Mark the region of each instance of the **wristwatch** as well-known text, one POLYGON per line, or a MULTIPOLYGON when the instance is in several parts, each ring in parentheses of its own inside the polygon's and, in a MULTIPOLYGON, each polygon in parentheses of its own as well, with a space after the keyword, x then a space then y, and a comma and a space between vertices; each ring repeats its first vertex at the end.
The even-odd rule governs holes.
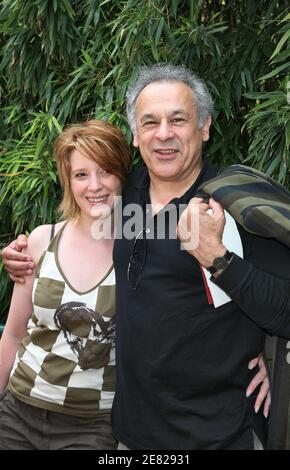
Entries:
POLYGON ((212 274, 216 274, 215 273, 220 270, 224 270, 229 264, 233 256, 233 253, 227 250, 225 254, 221 257, 218 257, 213 260, 213 264, 209 267, 205 268, 212 274))

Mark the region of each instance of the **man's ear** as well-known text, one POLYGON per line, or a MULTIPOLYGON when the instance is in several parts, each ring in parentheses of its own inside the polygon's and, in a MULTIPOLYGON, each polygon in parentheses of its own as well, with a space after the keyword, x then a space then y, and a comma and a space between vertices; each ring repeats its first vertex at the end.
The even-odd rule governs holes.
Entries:
POLYGON ((133 136, 133 146, 136 148, 140 147, 139 146, 139 142, 138 138, 137 131, 134 131, 133 136))
POLYGON ((202 130, 203 141, 206 142, 208 139, 209 141, 209 132, 211 124, 211 115, 209 114, 206 119, 205 123, 202 130))

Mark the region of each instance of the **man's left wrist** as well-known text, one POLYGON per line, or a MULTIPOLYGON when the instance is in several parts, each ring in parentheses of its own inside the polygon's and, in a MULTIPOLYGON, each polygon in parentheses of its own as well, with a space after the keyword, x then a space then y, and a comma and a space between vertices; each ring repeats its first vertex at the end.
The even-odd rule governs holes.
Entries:
POLYGON ((227 251, 227 248, 224 246, 222 245, 217 247, 213 250, 212 250, 207 259, 202 264, 205 269, 207 269, 212 266, 215 259, 221 257, 223 257, 227 251))
POLYGON ((229 250, 225 249, 224 248, 222 256, 218 256, 213 259, 212 265, 206 267, 206 268, 212 275, 216 277, 217 276, 227 268, 231 261, 233 256, 233 253, 228 251, 229 250))

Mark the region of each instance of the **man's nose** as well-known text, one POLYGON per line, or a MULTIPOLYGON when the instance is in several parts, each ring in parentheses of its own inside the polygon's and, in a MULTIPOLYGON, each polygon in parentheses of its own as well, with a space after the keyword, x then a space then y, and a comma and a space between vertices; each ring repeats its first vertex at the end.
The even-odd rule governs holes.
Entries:
POLYGON ((157 130, 156 129, 156 134, 155 134, 158 139, 164 141, 171 139, 174 135, 172 128, 170 124, 167 120, 162 120, 157 130))

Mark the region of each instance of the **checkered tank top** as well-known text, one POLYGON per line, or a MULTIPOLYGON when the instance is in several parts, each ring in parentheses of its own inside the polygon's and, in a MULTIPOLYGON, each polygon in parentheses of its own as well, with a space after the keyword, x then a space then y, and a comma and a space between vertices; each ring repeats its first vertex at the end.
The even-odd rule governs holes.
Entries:
POLYGON ((36 407, 77 416, 97 416, 110 411, 115 391, 115 275, 113 267, 95 287, 84 293, 78 293, 68 282, 59 265, 57 253, 58 243, 64 227, 51 240, 37 266, 32 298, 33 302, 33 314, 28 324, 28 333, 22 341, 10 376, 9 387, 12 393, 19 399, 36 407))

